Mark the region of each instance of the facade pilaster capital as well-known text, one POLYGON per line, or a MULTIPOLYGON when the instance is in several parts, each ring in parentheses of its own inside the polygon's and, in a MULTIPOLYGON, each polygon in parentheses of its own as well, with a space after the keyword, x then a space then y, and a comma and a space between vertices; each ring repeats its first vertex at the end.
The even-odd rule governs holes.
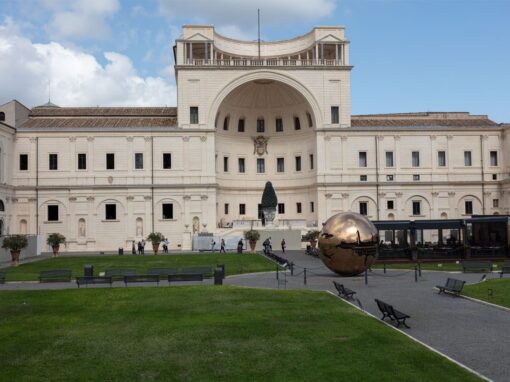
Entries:
POLYGON ((207 137, 205 136, 201 136, 200 139, 203 143, 204 142, 207 140, 207 137))
POLYGON ((403 196, 403 193, 401 192, 397 192, 396 191, 395 196, 399 198, 403 196))
POLYGON ((87 139, 87 141, 91 142, 94 141, 94 137, 92 136, 88 136, 87 139))
POLYGON ((76 142, 76 137, 74 136, 70 136, 69 138, 68 136, 69 142, 76 142))
POLYGON ((190 138, 189 136, 183 136, 182 139, 184 142, 189 142, 190 138))
POLYGON ((133 138, 134 140, 133 136, 127 136, 126 139, 128 142, 133 142, 133 138))
POLYGON ((451 197, 455 196, 457 194, 453 191, 451 191, 447 193, 449 194, 448 195, 451 197))
POLYGON ((436 197, 440 194, 437 192, 433 192, 430 194, 434 197, 436 197))
POLYGON ((342 198, 344 198, 345 199, 349 197, 349 193, 343 193, 341 194, 342 198))

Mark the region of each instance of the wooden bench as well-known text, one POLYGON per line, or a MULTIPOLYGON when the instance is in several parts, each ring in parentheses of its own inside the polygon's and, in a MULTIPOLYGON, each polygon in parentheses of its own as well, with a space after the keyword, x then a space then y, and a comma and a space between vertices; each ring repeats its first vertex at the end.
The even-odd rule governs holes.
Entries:
POLYGON ((340 284, 335 281, 333 281, 333 283, 340 297, 348 299, 352 299, 354 294, 356 294, 356 292, 345 287, 344 286, 343 284, 340 284))
POLYGON ((124 282, 126 286, 130 283, 154 282, 156 282, 159 286, 159 275, 125 275, 124 278, 124 282))
POLYGON ((463 287, 465 283, 465 281, 451 278, 447 278, 446 284, 443 286, 437 286, 435 287, 439 289, 439 294, 444 292, 448 292, 453 294, 457 296, 459 296, 463 287))
POLYGON ((182 275, 191 274, 202 274, 204 279, 205 278, 211 277, 213 276, 213 272, 211 267, 203 266, 198 266, 194 267, 188 267, 182 268, 182 270, 178 273, 182 275))
POLYGON ((0 284, 4 284, 5 282, 6 276, 5 272, 0 272, 0 284))
POLYGON ((397 321, 397 328, 402 324, 407 328, 411 328, 406 324, 406 319, 411 318, 410 316, 404 313, 397 310, 391 305, 375 298, 375 302, 376 302, 379 309, 383 315, 380 320, 383 320, 388 317, 393 321, 397 321))
POLYGON ((505 273, 510 273, 510 260, 505 260, 503 264, 500 273, 500 278, 502 278, 505 273))
POLYGON ((488 261, 464 261, 461 263, 462 269, 463 267, 463 272, 470 271, 485 271, 492 272, 492 262, 488 261))
POLYGON ((64 281, 71 282, 72 272, 71 270, 48 270, 44 271, 44 270, 39 272, 39 282, 57 282, 64 281))
POLYGON ((92 276, 84 276, 82 277, 78 277, 77 276, 76 281, 79 288, 81 285, 98 284, 110 284, 111 287, 112 285, 112 277, 92 276))
POLYGON ((202 273, 180 273, 178 274, 172 275, 168 275, 168 281, 169 283, 173 282, 190 281, 203 281, 203 277, 204 278, 202 273))
POLYGON ((123 281, 125 276, 136 275, 137 273, 138 272, 134 269, 128 268, 119 268, 115 269, 113 268, 109 268, 111 269, 106 269, 105 273, 105 277, 111 277, 113 281, 118 280, 123 281))
POLYGON ((166 278, 170 275, 174 275, 178 273, 178 270, 174 268, 149 268, 147 271, 147 275, 157 275, 161 278, 162 277, 166 278))

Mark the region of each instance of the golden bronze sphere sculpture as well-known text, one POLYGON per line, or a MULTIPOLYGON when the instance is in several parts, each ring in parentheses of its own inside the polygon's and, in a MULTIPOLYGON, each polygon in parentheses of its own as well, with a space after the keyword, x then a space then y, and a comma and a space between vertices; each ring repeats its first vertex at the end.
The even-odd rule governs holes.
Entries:
POLYGON ((319 236, 319 255, 324 264, 331 270, 336 273, 343 276, 355 276, 365 271, 374 261, 377 255, 378 235, 377 229, 372 222, 363 215, 352 212, 343 212, 335 215, 329 218, 324 224, 321 232, 319 236))

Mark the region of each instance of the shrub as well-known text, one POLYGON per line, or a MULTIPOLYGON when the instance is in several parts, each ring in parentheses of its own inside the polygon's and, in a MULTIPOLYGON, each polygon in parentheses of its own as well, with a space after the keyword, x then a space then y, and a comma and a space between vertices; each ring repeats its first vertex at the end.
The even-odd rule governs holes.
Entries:
POLYGON ((305 242, 316 240, 317 240, 320 234, 320 231, 316 230, 311 230, 306 233, 306 234, 302 236, 302 241, 305 242))
POLYGON ((62 234, 56 233, 50 233, 46 241, 48 245, 53 246, 65 243, 66 242, 66 238, 62 234))
POLYGON ((250 231, 245 231, 244 234, 245 239, 249 241, 258 241, 260 238, 260 233, 256 230, 248 230, 250 231))
POLYGON ((158 232, 152 232, 147 236, 147 240, 150 241, 155 244, 156 243, 160 243, 164 240, 164 236, 162 233, 158 232))
POLYGON ((4 238, 2 245, 2 248, 8 249, 12 251, 18 251, 28 246, 28 240, 26 235, 12 235, 4 238))

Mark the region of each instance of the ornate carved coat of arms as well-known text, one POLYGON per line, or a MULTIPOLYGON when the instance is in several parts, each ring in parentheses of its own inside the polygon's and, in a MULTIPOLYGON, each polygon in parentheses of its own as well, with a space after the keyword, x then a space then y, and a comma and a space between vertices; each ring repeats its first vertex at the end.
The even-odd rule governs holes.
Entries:
POLYGON ((256 136, 258 137, 253 137, 254 147, 254 151, 253 153, 258 155, 261 156, 268 153, 267 149, 267 145, 269 138, 267 138, 263 136, 256 136))

